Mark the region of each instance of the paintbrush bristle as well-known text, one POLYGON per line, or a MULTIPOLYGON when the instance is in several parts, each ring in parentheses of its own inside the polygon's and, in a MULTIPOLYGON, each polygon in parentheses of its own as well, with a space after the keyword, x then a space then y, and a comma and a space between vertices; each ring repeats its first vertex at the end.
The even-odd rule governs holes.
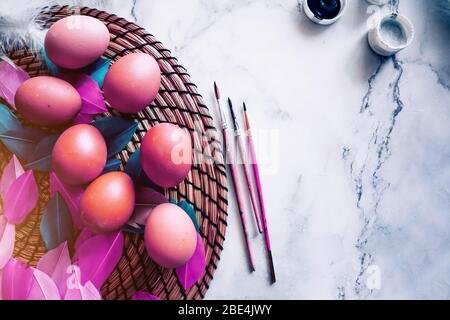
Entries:
POLYGON ((233 120, 237 119, 236 118, 233 107, 232 103, 230 98, 228 98, 228 102, 230 110, 233 120))
POLYGON ((214 83, 214 87, 215 95, 217 100, 220 100, 220 92, 216 83, 215 81, 214 83))
POLYGON ((243 103, 243 108, 246 113, 247 110, 246 105, 244 101, 243 103))
POLYGON ((269 265, 271 276, 271 282, 273 285, 276 281, 276 278, 274 265, 272 252, 270 250, 269 252, 269 265))

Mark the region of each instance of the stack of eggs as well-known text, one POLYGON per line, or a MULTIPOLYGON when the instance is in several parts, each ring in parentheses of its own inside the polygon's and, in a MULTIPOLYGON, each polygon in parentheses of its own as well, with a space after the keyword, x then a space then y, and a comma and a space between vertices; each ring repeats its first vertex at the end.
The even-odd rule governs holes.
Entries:
MULTIPOLYGON (((80 217, 85 227, 95 234, 120 230, 131 217, 135 208, 135 186, 132 180, 126 173, 118 171, 102 174, 107 158, 107 144, 98 129, 89 124, 78 124, 67 128, 58 139, 52 151, 52 167, 59 178, 66 184, 72 186, 87 186, 82 196, 80 204, 80 217)), ((109 47, 110 34, 106 26, 97 19, 86 16, 71 16, 58 21, 49 30, 45 39, 45 50, 49 59, 63 71, 69 74, 87 67, 99 59, 109 47)), ((112 108, 122 113, 132 114, 141 111, 155 99, 161 84, 161 74, 158 64, 154 58, 144 53, 129 53, 113 63, 104 80, 103 90, 105 99, 112 108)), ((15 98, 16 110, 28 121, 39 126, 54 127, 70 124, 80 111, 82 103, 79 93, 71 84, 60 77, 40 76, 28 80, 18 89, 15 98)), ((192 143, 189 135, 179 127, 171 124, 159 124, 149 130, 142 141, 140 159, 143 170, 151 181, 162 187, 173 187, 180 183, 189 173, 192 161, 192 143)), ((197 237, 195 226, 187 214, 177 205, 166 203, 154 208, 146 221, 145 230, 145 242, 148 253, 154 261, 165 267, 178 267, 186 263, 193 255, 196 247, 197 237)))

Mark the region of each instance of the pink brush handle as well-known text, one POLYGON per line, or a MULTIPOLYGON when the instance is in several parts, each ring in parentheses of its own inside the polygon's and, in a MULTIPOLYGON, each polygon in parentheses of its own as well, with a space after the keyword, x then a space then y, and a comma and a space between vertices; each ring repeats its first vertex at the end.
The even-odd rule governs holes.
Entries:
POLYGON ((269 238, 268 228, 264 203, 261 183, 258 164, 257 161, 256 154, 252 137, 250 130, 248 133, 248 142, 253 171, 254 173, 255 181, 258 193, 261 210, 261 215, 263 226, 266 243, 267 249, 270 253, 271 250, 270 237, 269 238))
POLYGON ((238 141, 238 145, 241 157, 242 158, 244 171, 251 200, 255 218, 257 223, 258 230, 261 234, 263 231, 260 216, 259 208, 258 204, 255 190, 253 186, 251 178, 250 171, 247 160, 248 160, 247 154, 245 149, 243 139, 240 133, 237 137, 238 141))
POLYGON ((228 160, 230 167, 231 174, 238 206, 242 227, 244 235, 246 248, 250 266, 252 271, 256 270, 255 269, 253 258, 250 246, 246 224, 243 207, 243 203, 241 197, 241 192, 237 173, 237 169, 235 161, 233 154, 229 148, 227 142, 228 133, 226 128, 223 128, 223 134, 224 144, 226 149, 228 160))

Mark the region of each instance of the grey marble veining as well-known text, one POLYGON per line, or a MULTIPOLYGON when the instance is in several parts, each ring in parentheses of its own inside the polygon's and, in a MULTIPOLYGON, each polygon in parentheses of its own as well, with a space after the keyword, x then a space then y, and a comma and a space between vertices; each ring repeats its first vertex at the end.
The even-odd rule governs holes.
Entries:
POLYGON ((91 2, 139 24, 158 37, 186 67, 214 113, 212 82, 218 81, 224 96, 231 96, 237 105, 245 99, 256 131, 257 147, 263 167, 263 179, 278 282, 270 287, 263 241, 252 224, 252 243, 255 254, 257 271, 251 275, 247 270, 240 226, 234 198, 230 197, 229 225, 224 252, 206 298, 368 299, 403 298, 450 299, 450 161, 450 21, 439 15, 429 0, 393 0, 383 8, 373 7, 363 0, 350 0, 347 13, 333 26, 323 27, 312 24, 301 12, 301 0, 171 0, 165 1, 131 0, 91 2), (416 38, 411 46, 394 57, 380 58, 369 50, 366 39, 367 23, 376 13, 397 11, 408 16, 416 27, 416 38))

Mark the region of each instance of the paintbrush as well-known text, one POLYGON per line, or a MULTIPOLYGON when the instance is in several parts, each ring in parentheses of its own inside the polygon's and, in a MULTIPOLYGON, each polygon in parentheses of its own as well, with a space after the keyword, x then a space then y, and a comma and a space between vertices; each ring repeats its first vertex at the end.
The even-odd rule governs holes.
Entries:
POLYGON ((263 231, 260 218, 260 213, 256 195, 253 185, 251 177, 250 169, 248 165, 248 156, 244 144, 244 142, 234 110, 230 99, 228 99, 228 102, 233 121, 234 127, 234 132, 236 137, 241 158, 243 162, 242 164, 244 171, 250 196, 255 218, 259 232, 262 233, 263 231))
POLYGON ((228 127, 225 115, 223 110, 220 104, 220 93, 218 87, 214 81, 214 86, 217 105, 219 111, 223 134, 223 142, 226 153, 231 174, 232 182, 234 186, 235 195, 237 200, 238 208, 243 232, 244 236, 245 245, 250 268, 252 272, 255 271, 255 268, 249 240, 245 218, 241 193, 238 177, 238 169, 235 162, 234 155, 228 144, 228 127))
POLYGON ((258 194, 261 211, 261 215, 263 226, 265 238, 266 247, 269 259, 269 264, 271 275, 271 279, 272 283, 276 283, 276 278, 272 252, 266 216, 264 201, 258 164, 252 136, 250 124, 246 106, 245 102, 243 103, 244 117, 246 127, 248 144, 252 166, 253 171, 258 194))

